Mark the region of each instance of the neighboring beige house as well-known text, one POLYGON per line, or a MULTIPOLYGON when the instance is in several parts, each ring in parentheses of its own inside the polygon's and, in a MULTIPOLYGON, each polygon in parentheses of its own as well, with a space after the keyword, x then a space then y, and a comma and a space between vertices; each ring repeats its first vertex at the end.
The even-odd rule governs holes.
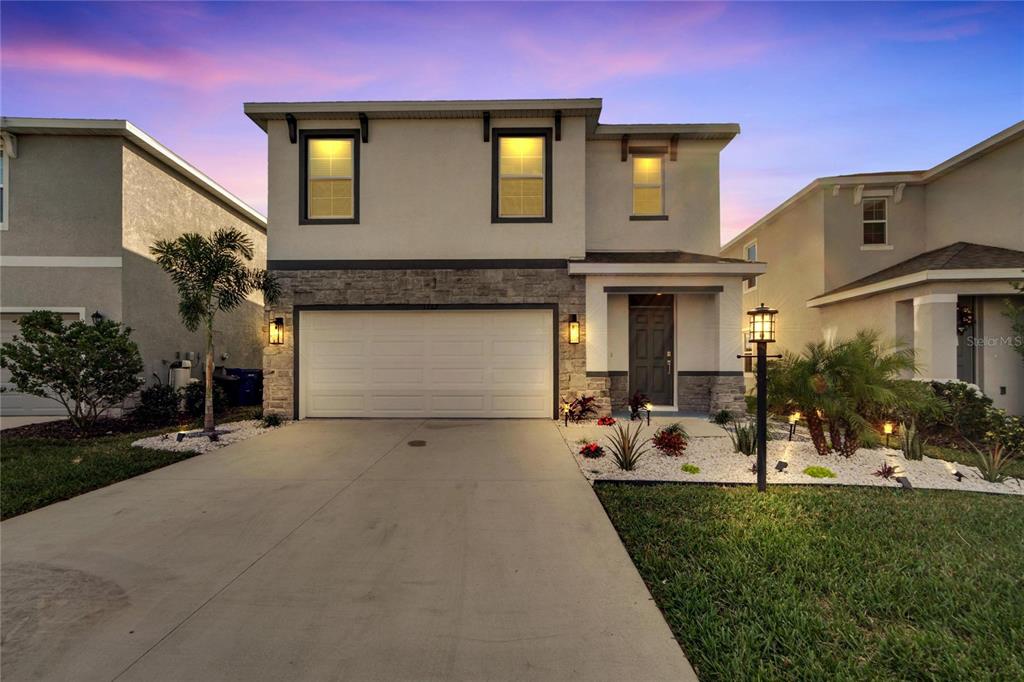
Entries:
MULTIPOLYGON (((194 376, 199 377, 204 342, 200 333, 189 334, 178 318, 176 289, 148 252, 151 245, 159 238, 172 238, 187 231, 208 232, 221 227, 236 227, 250 235, 256 245, 257 263, 262 266, 266 253, 266 225, 264 217, 128 121, 4 117, 0 123, 2 178, 2 212, 0 230, 0 319, 3 341, 16 334, 18 316, 33 309, 58 310, 68 318, 89 320, 94 313, 131 325, 145 364, 147 381, 155 373, 165 382, 169 363, 192 356, 194 376)), ((216 333, 217 365, 259 367, 261 363, 262 298, 254 298, 240 309, 218 317, 216 333)), ((55 401, 7 392, 0 394, 0 413, 6 416, 60 414, 62 409, 55 401)))
POLYGON ((249 103, 244 110, 267 133, 269 153, 269 264, 283 284, 283 300, 268 309, 268 323, 280 317, 284 324, 283 343, 266 347, 264 409, 301 417, 551 417, 558 414, 560 399, 586 393, 598 397, 603 410, 620 409, 630 392, 641 390, 662 410, 706 411, 742 406, 740 315, 742 278, 764 272, 764 265, 719 258, 719 153, 740 130, 736 124, 614 125, 598 123, 601 99, 249 103))
POLYGON ((921 378, 958 379, 977 384, 1000 407, 1017 414, 1024 414, 1024 361, 1012 346, 1024 341, 1012 336, 1009 321, 1002 313, 1006 297, 1015 293, 1009 283, 1024 279, 1024 121, 927 170, 818 178, 723 247, 720 254, 768 262, 768 272, 745 283, 744 307, 764 302, 778 309, 778 348, 799 351, 808 341, 849 337, 859 329, 872 328, 916 347, 921 378))

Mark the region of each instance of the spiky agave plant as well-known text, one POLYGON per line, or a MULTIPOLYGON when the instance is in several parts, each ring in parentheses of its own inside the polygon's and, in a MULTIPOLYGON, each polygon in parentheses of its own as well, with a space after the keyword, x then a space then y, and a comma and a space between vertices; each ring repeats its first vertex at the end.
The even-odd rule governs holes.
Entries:
POLYGON ((643 438, 643 427, 639 424, 634 431, 631 424, 616 423, 613 433, 608 436, 610 452, 613 460, 618 467, 625 471, 633 471, 644 454, 648 453, 647 440, 643 438))
POLYGON ((741 453, 748 456, 753 455, 756 449, 756 440, 757 430, 756 425, 752 422, 737 422, 733 424, 730 436, 734 450, 734 452, 741 453))
POLYGON ((1017 458, 1017 453, 1012 452, 1001 443, 997 442, 989 445, 983 450, 970 443, 976 454, 976 461, 981 477, 986 481, 996 483, 1002 483, 1009 477, 1008 468, 1017 458))
POLYGON ((900 422, 900 431, 901 445, 905 459, 920 461, 923 457, 923 452, 924 442, 914 422, 906 423, 900 422))

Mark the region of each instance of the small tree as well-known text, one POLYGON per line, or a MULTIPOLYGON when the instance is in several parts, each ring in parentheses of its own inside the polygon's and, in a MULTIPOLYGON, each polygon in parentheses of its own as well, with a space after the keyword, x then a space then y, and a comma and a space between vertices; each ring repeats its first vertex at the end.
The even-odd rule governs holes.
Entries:
POLYGON ((215 431, 213 403, 214 321, 217 312, 235 310, 252 292, 261 291, 268 303, 273 303, 279 295, 279 286, 272 274, 264 270, 249 267, 246 263, 254 258, 253 243, 245 234, 236 229, 219 229, 209 236, 193 233, 186 233, 173 240, 158 240, 150 250, 159 265, 169 274, 179 293, 179 314, 187 329, 194 332, 202 326, 206 334, 204 431, 212 436, 215 431))
POLYGON ((76 430, 85 431, 107 410, 123 401, 140 387, 143 364, 137 345, 130 337, 131 329, 111 320, 100 320, 92 325, 79 320, 65 325, 60 314, 51 311, 37 310, 22 316, 19 321, 19 334, 10 342, 2 344, 0 366, 10 371, 12 385, 20 392, 54 400, 63 406, 76 430))

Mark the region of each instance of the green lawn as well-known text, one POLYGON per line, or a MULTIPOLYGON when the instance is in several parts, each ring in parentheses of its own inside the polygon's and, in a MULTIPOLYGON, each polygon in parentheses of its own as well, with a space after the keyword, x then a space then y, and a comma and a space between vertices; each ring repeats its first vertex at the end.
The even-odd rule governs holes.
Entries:
MULTIPOLYGON (((0 518, 8 518, 192 457, 196 453, 163 451, 130 447, 132 442, 144 437, 172 431, 173 427, 77 439, 13 435, 6 431, 0 431, 0 518)), ((238 408, 218 418, 218 423, 255 418, 259 411, 252 408, 238 408)), ((200 426, 198 422, 188 428, 200 426)))
POLYGON ((1024 500, 1015 497, 939 491, 844 488, 777 487, 760 496, 752 488, 681 485, 648 486, 600 484, 595 488, 625 545, 686 654, 702 680, 839 679, 858 680, 893 679, 1024 680, 1024 500))

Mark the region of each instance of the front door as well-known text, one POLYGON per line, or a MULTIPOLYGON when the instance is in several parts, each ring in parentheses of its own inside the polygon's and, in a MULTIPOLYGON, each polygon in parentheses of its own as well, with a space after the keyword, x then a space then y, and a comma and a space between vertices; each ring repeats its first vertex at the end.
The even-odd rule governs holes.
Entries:
POLYGON ((670 295, 630 295, 629 329, 630 347, 629 378, 631 395, 637 391, 646 394, 652 403, 659 405, 673 405, 673 305, 674 297, 670 295))

